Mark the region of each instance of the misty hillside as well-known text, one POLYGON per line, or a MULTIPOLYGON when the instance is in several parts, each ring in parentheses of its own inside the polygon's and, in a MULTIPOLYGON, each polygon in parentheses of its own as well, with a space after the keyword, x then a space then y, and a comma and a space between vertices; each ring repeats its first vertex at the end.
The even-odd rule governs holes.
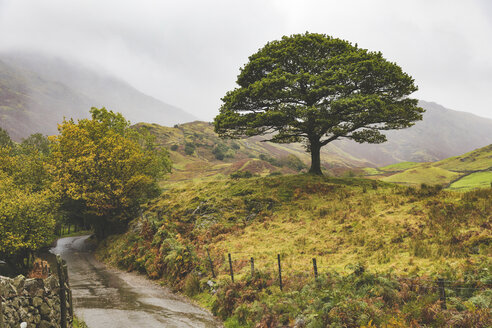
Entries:
POLYGON ((451 110, 432 102, 420 101, 418 105, 425 109, 423 120, 418 122, 411 128, 386 132, 388 142, 381 144, 358 144, 354 142, 342 140, 334 142, 335 145, 350 154, 366 160, 380 166, 406 161, 419 162, 432 162, 463 154, 478 148, 486 146, 492 143, 492 119, 484 118, 469 113, 451 110))
POLYGON ((0 54, 0 127, 6 128, 13 138, 17 140, 35 132, 41 132, 45 134, 56 134, 56 124, 61 122, 64 117, 82 118, 87 116, 91 107, 103 107, 120 112, 133 123, 142 122, 151 122, 166 125, 192 121, 195 117, 178 108, 155 99, 142 93, 127 83, 109 75, 59 59, 25 54, 0 54))

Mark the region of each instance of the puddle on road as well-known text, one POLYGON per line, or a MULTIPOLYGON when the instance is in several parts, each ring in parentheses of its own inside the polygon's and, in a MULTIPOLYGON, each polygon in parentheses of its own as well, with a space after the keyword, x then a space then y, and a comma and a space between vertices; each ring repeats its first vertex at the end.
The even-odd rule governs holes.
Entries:
POLYGON ((70 237, 60 239, 55 247, 50 251, 55 254, 60 254, 67 263, 69 270, 69 277, 73 296, 75 312, 80 317, 88 324, 89 328, 162 327, 198 327, 209 328, 221 326, 209 313, 202 309, 186 302, 179 297, 136 274, 122 272, 105 267, 102 263, 95 260, 91 252, 87 248, 85 242, 88 236, 70 237))

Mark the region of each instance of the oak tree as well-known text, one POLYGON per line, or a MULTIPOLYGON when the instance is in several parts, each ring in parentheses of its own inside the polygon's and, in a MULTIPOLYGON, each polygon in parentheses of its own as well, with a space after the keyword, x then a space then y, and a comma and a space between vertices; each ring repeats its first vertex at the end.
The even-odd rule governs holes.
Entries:
POLYGON ((310 173, 321 174, 320 157, 320 149, 332 141, 342 138, 348 138, 360 143, 381 143, 387 140, 381 130, 400 129, 409 127, 422 118, 423 109, 417 106, 417 100, 406 97, 417 90, 413 79, 396 64, 385 59, 380 52, 372 52, 361 48, 346 41, 321 34, 306 33, 289 36, 285 36, 280 40, 269 42, 256 53, 249 57, 249 61, 241 69, 237 79, 238 87, 228 92, 222 99, 223 103, 214 121, 215 131, 222 137, 241 138, 259 135, 268 135, 267 141, 281 143, 304 142, 312 160, 310 173))

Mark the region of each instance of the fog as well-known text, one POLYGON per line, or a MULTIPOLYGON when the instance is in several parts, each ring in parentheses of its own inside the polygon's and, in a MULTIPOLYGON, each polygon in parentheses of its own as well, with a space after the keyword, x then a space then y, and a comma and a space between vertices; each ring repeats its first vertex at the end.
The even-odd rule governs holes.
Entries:
POLYGON ((321 1, 311 0, 186 1, 141 0, 137 1, 95 0, 66 1, 60 0, 0 0, 0 51, 29 51, 52 55, 80 62, 123 79, 143 92, 183 109, 203 120, 212 120, 217 113, 224 93, 234 87, 239 68, 247 62, 248 57, 269 41, 289 34, 309 32, 323 33, 348 40, 370 50, 382 51, 386 58, 397 63, 416 80, 420 90, 413 96, 426 100, 434 101, 452 109, 471 112, 481 116, 492 117, 489 95, 492 85, 492 2, 486 0, 464 1, 456 0, 412 1, 378 0, 321 1))

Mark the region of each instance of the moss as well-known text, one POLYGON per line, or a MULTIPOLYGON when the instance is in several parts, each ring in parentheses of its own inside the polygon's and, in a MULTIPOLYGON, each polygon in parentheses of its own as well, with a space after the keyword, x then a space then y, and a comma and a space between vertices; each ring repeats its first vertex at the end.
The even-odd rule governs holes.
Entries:
POLYGON ((80 319, 76 317, 74 317, 73 320, 73 328, 87 328, 87 325, 80 319))

